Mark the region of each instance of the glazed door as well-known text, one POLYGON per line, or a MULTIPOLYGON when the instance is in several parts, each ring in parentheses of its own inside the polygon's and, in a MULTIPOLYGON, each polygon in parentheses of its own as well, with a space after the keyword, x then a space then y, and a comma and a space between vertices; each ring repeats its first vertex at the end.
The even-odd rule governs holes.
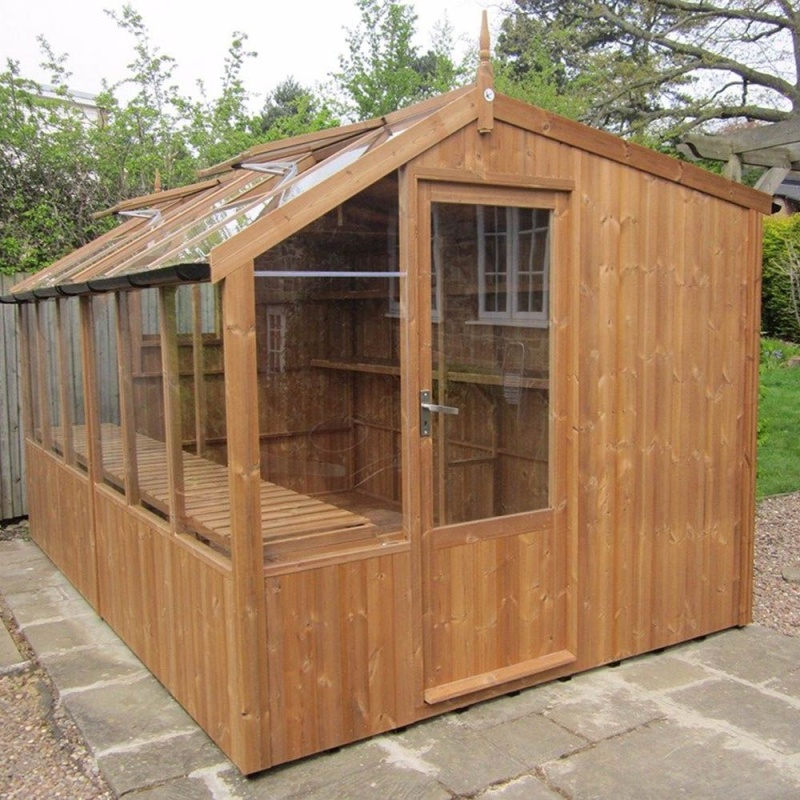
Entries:
POLYGON ((550 192, 492 189, 490 194, 478 188, 436 183, 421 184, 419 213, 420 319, 420 432, 424 677, 424 701, 433 704, 554 669, 574 660, 574 616, 569 586, 571 557, 565 522, 563 417, 563 381, 558 380, 561 330, 552 318, 559 304, 556 265, 565 252, 565 198, 550 192))

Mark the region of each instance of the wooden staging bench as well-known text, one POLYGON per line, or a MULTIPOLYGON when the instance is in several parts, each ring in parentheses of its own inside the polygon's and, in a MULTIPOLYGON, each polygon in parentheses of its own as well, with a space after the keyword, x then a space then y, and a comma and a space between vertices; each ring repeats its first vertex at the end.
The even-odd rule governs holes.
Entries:
MULTIPOLYGON (((375 537, 379 527, 367 517, 332 504, 262 479, 260 483, 261 520, 265 552, 268 556, 294 548, 306 541, 321 542, 331 541, 348 542, 375 537)), ((183 484, 187 529, 226 552, 230 550, 231 514, 227 467, 182 450, 183 484)), ((142 503, 166 516, 170 514, 166 443, 136 433, 136 470, 138 477, 138 490, 142 503)), ((103 423, 101 428, 104 479, 119 490, 125 487, 124 455, 121 428, 115 424, 103 423)), ((86 426, 75 426, 73 436, 75 451, 79 460, 86 460, 86 426)))

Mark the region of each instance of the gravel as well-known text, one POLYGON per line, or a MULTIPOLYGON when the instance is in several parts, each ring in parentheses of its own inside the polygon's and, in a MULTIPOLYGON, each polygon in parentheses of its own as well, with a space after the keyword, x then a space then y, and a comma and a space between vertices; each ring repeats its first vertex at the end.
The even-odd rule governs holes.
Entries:
MULTIPOLYGON (((99 772, 77 728, 59 703, 53 685, 21 635, 0 596, 0 615, 28 663, 0 676, 0 800, 50 800, 55 797, 73 800, 109 800, 115 796, 99 772)), ((754 576, 754 621, 788 635, 800 637, 800 492, 766 499, 760 502, 757 512, 754 576)), ((0 526, 0 541, 27 537, 27 522, 0 526)))
POLYGON ((800 569, 800 492, 766 498, 757 507, 754 576, 754 622, 792 636, 800 636, 800 583, 798 573, 800 569))

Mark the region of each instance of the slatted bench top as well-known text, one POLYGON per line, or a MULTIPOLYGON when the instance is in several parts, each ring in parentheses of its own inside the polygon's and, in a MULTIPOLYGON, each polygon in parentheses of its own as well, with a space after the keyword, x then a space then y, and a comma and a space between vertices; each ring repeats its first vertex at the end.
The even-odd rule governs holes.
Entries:
MULTIPOLYGON (((374 536, 375 525, 367 518, 332 504, 262 479, 260 487, 262 534, 265 545, 282 549, 293 542, 319 537, 328 538, 338 533, 348 541, 374 536)), ((227 467, 182 450, 183 486, 188 528, 228 550, 231 534, 228 472, 227 467)), ((165 443, 136 433, 136 457, 139 491, 143 502, 165 514, 169 514, 169 484, 165 443)), ((124 486, 124 464, 121 428, 113 423, 103 423, 101 429, 104 476, 108 482, 120 488, 124 486)), ((75 426, 73 436, 76 455, 86 459, 86 426, 75 426)))

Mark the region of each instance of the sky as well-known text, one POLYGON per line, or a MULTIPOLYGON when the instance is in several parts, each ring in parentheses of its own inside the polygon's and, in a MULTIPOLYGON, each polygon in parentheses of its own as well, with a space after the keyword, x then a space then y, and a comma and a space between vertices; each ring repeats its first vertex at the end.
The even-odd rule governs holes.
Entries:
MULTIPOLYGON (((355 0, 219 0, 212 2, 180 0, 128 0, 149 29, 152 44, 177 61, 174 77, 183 93, 197 96, 196 80, 203 80, 211 97, 217 94, 225 56, 235 31, 247 32, 246 48, 259 54, 247 63, 242 75, 246 89, 262 98, 289 75, 310 89, 327 81, 330 73, 338 69, 338 57, 346 52, 345 28, 355 28, 360 20, 355 0)), ((0 56, 3 71, 8 57, 19 62, 22 76, 47 84, 50 76, 40 69, 41 54, 36 38, 43 34, 56 54, 68 53, 67 67, 72 73, 70 89, 91 94, 99 93, 103 77, 113 84, 126 76, 126 67, 133 59, 133 37, 120 30, 103 9, 121 12, 123 0, 0 0, 0 56)), ((490 28, 499 23, 499 0, 406 0, 417 12, 418 45, 428 48, 435 23, 447 18, 453 27, 460 52, 477 45, 483 8, 488 9, 490 28)))

